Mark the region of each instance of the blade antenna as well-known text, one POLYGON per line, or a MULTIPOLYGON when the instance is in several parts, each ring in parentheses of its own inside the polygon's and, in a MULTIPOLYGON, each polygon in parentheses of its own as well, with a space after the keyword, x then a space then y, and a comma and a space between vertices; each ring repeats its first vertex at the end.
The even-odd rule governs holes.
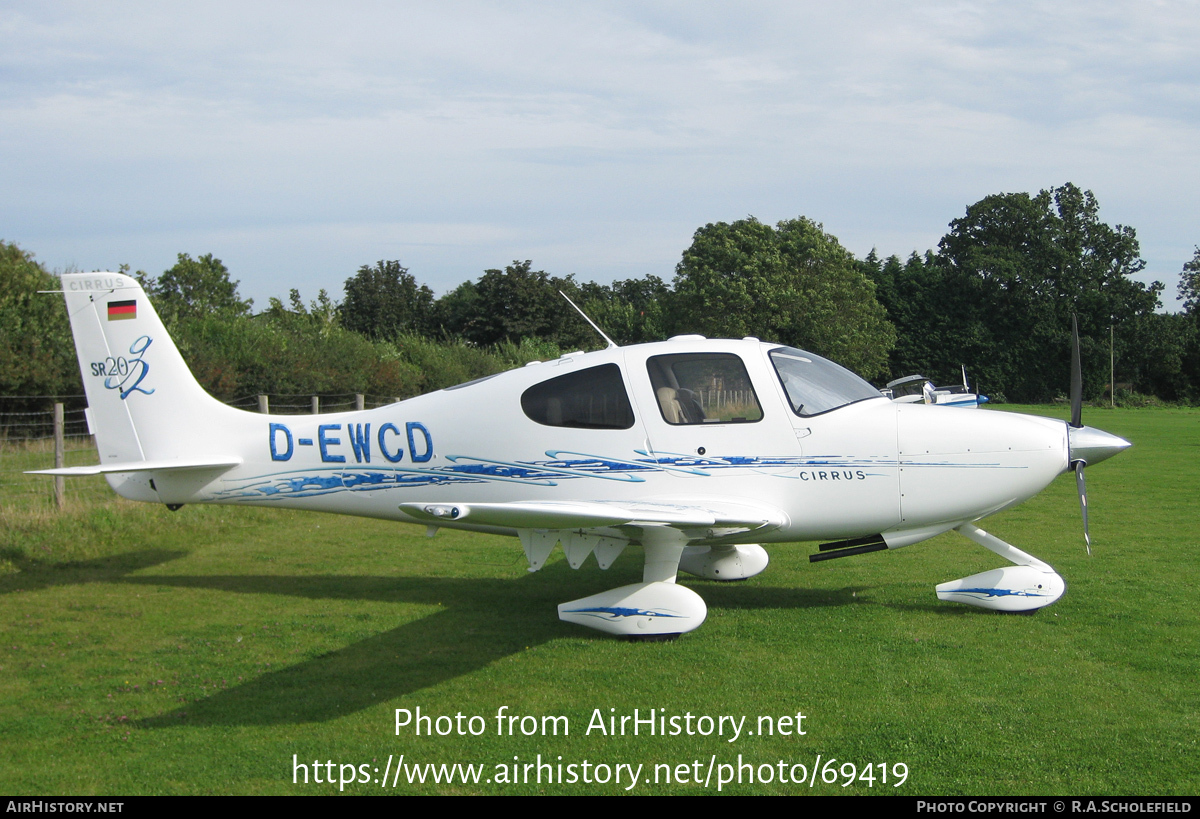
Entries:
POLYGON ((560 294, 584 319, 607 343, 607 349, 616 349, 620 347, 600 329, 596 323, 591 320, 582 309, 577 306, 565 293, 560 290, 560 294))

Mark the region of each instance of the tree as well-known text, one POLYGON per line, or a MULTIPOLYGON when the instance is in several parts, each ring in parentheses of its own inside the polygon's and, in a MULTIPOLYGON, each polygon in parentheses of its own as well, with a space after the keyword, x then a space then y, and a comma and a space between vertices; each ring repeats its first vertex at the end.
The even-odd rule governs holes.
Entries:
POLYGON ((169 326, 177 320, 214 314, 237 315, 249 315, 253 300, 241 300, 237 290, 238 282, 230 279, 229 271, 222 262, 211 254, 205 254, 194 260, 188 254, 180 253, 174 266, 165 271, 156 279, 139 274, 138 278, 152 299, 159 314, 169 326))
MULTIPOLYGON (((943 270, 929 251, 922 256, 914 252, 904 262, 894 255, 881 262, 873 249, 859 265, 876 284, 876 293, 897 333, 897 340, 889 357, 889 369, 891 378, 920 373, 937 381, 948 383, 952 376, 957 381, 960 364, 967 362, 957 360, 960 339, 956 335, 958 328, 951 322, 942 322, 937 317, 959 314, 962 291, 947 286, 943 270), (944 354, 948 350, 956 351, 950 356, 944 354)), ((976 379, 980 375, 972 366, 972 376, 976 379)))
POLYGON ((1180 331, 1184 337, 1180 345, 1183 351, 1181 356, 1180 369, 1185 385, 1180 391, 1181 396, 1196 401, 1200 396, 1200 247, 1196 247, 1194 258, 1184 265, 1179 286, 1179 299, 1184 301, 1185 312, 1181 324, 1180 331))
POLYGON ((675 330, 721 337, 758 336, 807 349, 841 363, 868 378, 883 372, 896 335, 875 295, 875 286, 855 263, 854 257, 818 224, 804 217, 780 222, 774 229, 752 217, 732 223, 709 224, 698 230, 677 267, 675 281, 675 330))
POLYGON ((292 288, 289 292, 289 307, 285 307, 278 297, 269 298, 269 307, 258 316, 278 325, 293 327, 308 324, 318 329, 320 335, 327 336, 336 328, 341 327, 339 319, 339 305, 331 300, 324 288, 320 289, 317 298, 306 306, 298 289, 292 288))
POLYGON ((1200 320, 1200 246, 1197 246, 1195 254, 1192 259, 1183 266, 1179 287, 1178 300, 1184 301, 1184 312, 1195 319, 1200 320))
POLYGON ((45 395, 78 394, 82 389, 63 298, 53 292, 61 289, 58 279, 34 260, 33 254, 22 250, 17 245, 0 241, 0 395, 45 395))
POLYGON ((476 283, 466 283, 442 298, 438 312, 444 323, 442 328, 450 334, 480 345, 491 345, 506 341, 515 343, 524 338, 538 338, 572 350, 597 342, 594 332, 562 298, 560 290, 578 303, 579 289, 572 276, 561 278, 551 276, 544 271, 532 271, 531 261, 514 261, 503 270, 489 268, 476 283))
POLYGON ((1155 313, 1151 312, 1121 327, 1122 339, 1133 354, 1127 353, 1117 376, 1118 383, 1124 382, 1133 384, 1136 392, 1151 394, 1169 401, 1196 400, 1200 358, 1197 354, 1197 326, 1187 315, 1155 313))
POLYGON ((634 344, 663 340, 667 335, 668 318, 670 314, 673 294, 668 285, 656 276, 650 275, 645 278, 617 281, 609 285, 587 282, 579 286, 580 307, 606 334, 620 344, 634 344))
MULTIPOLYGON (((1069 183, 1049 192, 991 195, 969 207, 965 216, 952 222, 950 232, 940 241, 937 259, 943 292, 935 308, 928 310, 922 327, 905 329, 939 334, 944 354, 987 374, 990 388, 1018 401, 1043 401, 1068 389, 1071 313, 1078 314, 1085 374, 1085 393, 1097 394, 1106 380, 1109 324, 1119 327, 1155 310, 1163 284, 1146 285, 1130 278, 1145 267, 1133 227, 1109 226, 1099 220, 1096 196, 1069 183)), ((1118 350, 1118 360, 1138 355, 1125 334, 1118 333, 1123 347, 1118 350)))
POLYGON ((344 327, 376 340, 394 339, 405 333, 426 333, 432 326, 433 291, 427 286, 419 283, 398 260, 386 261, 380 260, 372 267, 363 265, 356 274, 345 281, 345 298, 338 311, 344 327))

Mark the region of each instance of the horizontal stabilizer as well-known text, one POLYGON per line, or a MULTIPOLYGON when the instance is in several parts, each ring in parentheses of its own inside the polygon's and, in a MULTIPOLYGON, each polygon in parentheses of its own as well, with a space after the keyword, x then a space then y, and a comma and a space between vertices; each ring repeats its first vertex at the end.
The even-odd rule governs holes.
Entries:
POLYGON ((166 460, 129 462, 29 471, 25 474, 35 474, 72 477, 87 476, 102 474, 154 471, 218 469, 228 469, 241 465, 243 459, 237 458, 215 460, 166 460))

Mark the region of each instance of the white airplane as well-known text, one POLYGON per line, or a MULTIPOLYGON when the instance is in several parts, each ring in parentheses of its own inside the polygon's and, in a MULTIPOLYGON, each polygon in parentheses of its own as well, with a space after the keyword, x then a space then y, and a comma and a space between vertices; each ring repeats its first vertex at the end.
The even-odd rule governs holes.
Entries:
POLYGON ((175 508, 187 503, 275 506, 385 519, 519 537, 533 572, 560 542, 573 569, 592 555, 605 570, 629 544, 639 544, 646 555, 642 582, 559 605, 559 618, 609 633, 659 640, 698 628, 708 612, 699 594, 675 582, 679 570, 712 580, 738 580, 759 574, 769 561, 761 544, 825 540, 813 561, 901 548, 953 529, 1014 564, 936 586, 938 598, 999 611, 1030 611, 1053 603, 1063 594, 1065 582, 1050 566, 978 528, 978 520, 1031 498, 1067 469, 1076 469, 1087 528, 1082 468, 1127 448, 1129 442, 1079 423, 1077 377, 1073 423, 1008 413, 950 413, 935 407, 895 404, 850 371, 811 353, 754 339, 716 340, 684 335, 664 342, 571 354, 371 410, 307 416, 264 415, 232 408, 211 397, 197 384, 139 284, 127 275, 100 272, 63 275, 62 282, 100 457, 99 465, 41 471, 53 475, 104 475, 118 495, 175 508))
POLYGON ((969 388, 964 365, 962 369, 963 380, 961 386, 937 387, 922 375, 911 375, 888 382, 885 388, 881 391, 885 396, 898 403, 917 403, 964 408, 975 408, 989 401, 988 397, 972 393, 969 388))

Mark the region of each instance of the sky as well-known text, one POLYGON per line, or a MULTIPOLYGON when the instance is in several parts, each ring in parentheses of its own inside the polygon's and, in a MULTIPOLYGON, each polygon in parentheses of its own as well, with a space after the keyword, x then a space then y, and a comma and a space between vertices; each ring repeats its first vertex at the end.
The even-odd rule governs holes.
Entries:
POLYGON ((0 238, 18 244, 51 269, 115 269, 120 263, 158 275, 182 254, 215 254, 260 308, 295 287, 309 300, 322 288, 340 299, 344 282, 362 265, 395 258, 438 294, 516 260, 532 259, 534 269, 602 282, 654 275, 668 280, 698 227, 751 216, 768 223, 804 216, 819 222, 856 256, 922 253, 936 244, 967 206, 993 193, 1035 192, 1070 182, 1097 195, 1102 221, 1135 227, 1147 268, 1141 279, 1165 281, 1164 307, 1175 310, 1178 273, 1200 243, 1200 2, 654 2, 210 2, 190 4, 7 1, 0 8, 0 238))

